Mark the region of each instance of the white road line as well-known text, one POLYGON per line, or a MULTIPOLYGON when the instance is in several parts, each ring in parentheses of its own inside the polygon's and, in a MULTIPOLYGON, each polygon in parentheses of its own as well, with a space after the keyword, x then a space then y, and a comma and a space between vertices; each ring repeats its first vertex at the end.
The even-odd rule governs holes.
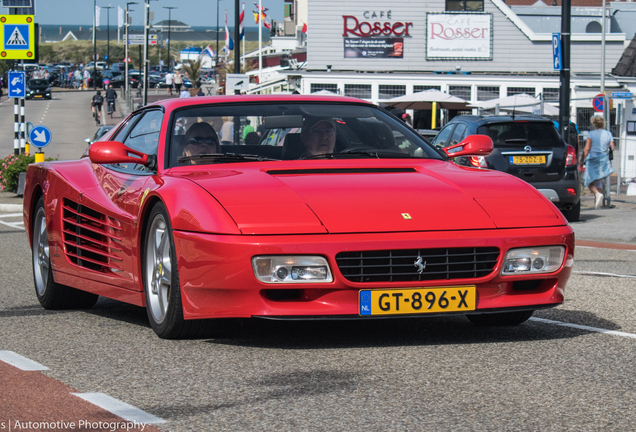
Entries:
POLYGON ((162 419, 107 395, 102 393, 72 393, 76 396, 112 413, 128 421, 149 424, 165 423, 167 420, 162 419))
POLYGON ((626 275, 610 273, 603 272, 583 271, 574 271, 571 273, 575 274, 588 275, 607 276, 621 278, 636 278, 636 275, 626 275))
POLYGON ((581 325, 562 322, 540 318, 532 317, 530 320, 547 324, 550 324, 574 328, 594 332, 602 333, 617 336, 625 337, 629 338, 636 339, 636 334, 629 333, 616 331, 593 327, 581 325))
MULTIPOLYGON (((583 248, 598 249, 609 249, 607 248, 592 246, 581 246, 577 245, 576 248, 577 249, 583 248)), ((636 252, 636 249, 611 249, 614 250, 618 250, 626 252, 636 252)))
POLYGON ((49 368, 29 359, 18 354, 12 351, 0 351, 0 360, 24 371, 38 371, 49 370, 49 368))
POLYGON ((0 224, 8 226, 14 228, 24 230, 24 221, 22 220, 23 214, 21 213, 14 213, 10 214, 0 214, 0 224), (11 222, 4 221, 3 218, 16 218, 14 217, 18 217, 22 218, 19 221, 11 222))

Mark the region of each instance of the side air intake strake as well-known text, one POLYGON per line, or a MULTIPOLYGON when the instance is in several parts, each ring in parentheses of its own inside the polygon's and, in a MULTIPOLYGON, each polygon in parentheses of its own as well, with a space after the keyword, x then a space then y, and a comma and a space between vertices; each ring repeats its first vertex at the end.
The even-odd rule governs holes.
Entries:
POLYGON ((122 240, 120 236, 121 230, 121 223, 115 219, 99 213, 81 204, 76 203, 68 199, 64 199, 62 220, 63 228, 63 241, 66 255, 71 262, 81 267, 103 272, 110 271, 122 271, 121 263, 122 259, 117 254, 123 251, 118 244, 122 240))
POLYGON ((270 170, 266 172, 271 175, 293 175, 316 174, 364 174, 387 173, 411 173, 417 171, 413 168, 404 168, 400 167, 392 168, 343 168, 321 169, 292 169, 270 170))

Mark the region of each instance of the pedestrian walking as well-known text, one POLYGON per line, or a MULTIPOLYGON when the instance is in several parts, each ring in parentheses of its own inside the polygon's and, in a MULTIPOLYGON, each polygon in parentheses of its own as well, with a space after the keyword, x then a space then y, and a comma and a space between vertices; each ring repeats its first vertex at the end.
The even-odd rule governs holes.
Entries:
POLYGON ((610 154, 614 149, 614 142, 612 134, 608 131, 604 129, 605 125, 605 121, 603 117, 596 115, 591 118, 591 123, 596 130, 590 132, 583 151, 583 156, 585 163, 584 183, 595 196, 595 208, 600 208, 603 200, 603 195, 601 192, 603 179, 614 173, 614 169, 610 160, 610 154))
POLYGON ((181 74, 178 70, 175 74, 174 79, 175 88, 177 93, 180 94, 181 90, 181 87, 183 82, 181 74))
POLYGON ((174 75, 172 72, 168 72, 165 77, 165 81, 167 86, 167 93, 168 95, 172 95, 173 93, 173 85, 174 75))

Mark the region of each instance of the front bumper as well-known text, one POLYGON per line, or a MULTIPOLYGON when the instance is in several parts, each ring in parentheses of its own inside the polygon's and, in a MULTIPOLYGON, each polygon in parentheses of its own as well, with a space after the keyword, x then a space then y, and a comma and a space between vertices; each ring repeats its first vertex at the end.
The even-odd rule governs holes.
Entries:
POLYGON ((477 285, 477 312, 499 309, 516 308, 529 309, 552 306, 563 302, 565 286, 573 268, 574 234, 569 225, 545 228, 468 231, 364 234, 260 236, 232 236, 173 231, 174 235, 184 314, 185 319, 245 317, 349 317, 358 315, 358 294, 361 289, 424 287, 459 285, 477 285), (499 247, 500 253, 495 269, 489 275, 474 279, 443 280, 419 282, 385 282, 362 283, 348 281, 341 274, 335 260, 336 254, 343 251, 401 249, 471 247, 499 247), (287 255, 291 254, 324 256, 330 265, 334 281, 329 283, 303 284, 267 284, 258 281, 254 275, 250 259, 257 255, 287 255), (551 274, 519 276, 500 276, 500 271, 505 253, 512 248, 543 245, 565 245, 566 256, 562 268, 551 274))

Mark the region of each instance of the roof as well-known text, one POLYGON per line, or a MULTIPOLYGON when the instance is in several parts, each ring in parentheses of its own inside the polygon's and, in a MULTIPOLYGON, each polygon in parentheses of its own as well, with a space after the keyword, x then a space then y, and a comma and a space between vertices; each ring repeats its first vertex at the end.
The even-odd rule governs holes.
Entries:
POLYGON ((278 103, 283 102, 304 103, 302 102, 315 103, 319 102, 341 104, 345 103, 354 104, 362 104, 376 107, 375 105, 363 100, 355 98, 339 96, 290 95, 231 95, 227 96, 211 96, 191 98, 174 98, 161 100, 149 105, 152 106, 162 106, 170 110, 191 106, 211 104, 242 103, 261 103, 274 102, 278 103))

